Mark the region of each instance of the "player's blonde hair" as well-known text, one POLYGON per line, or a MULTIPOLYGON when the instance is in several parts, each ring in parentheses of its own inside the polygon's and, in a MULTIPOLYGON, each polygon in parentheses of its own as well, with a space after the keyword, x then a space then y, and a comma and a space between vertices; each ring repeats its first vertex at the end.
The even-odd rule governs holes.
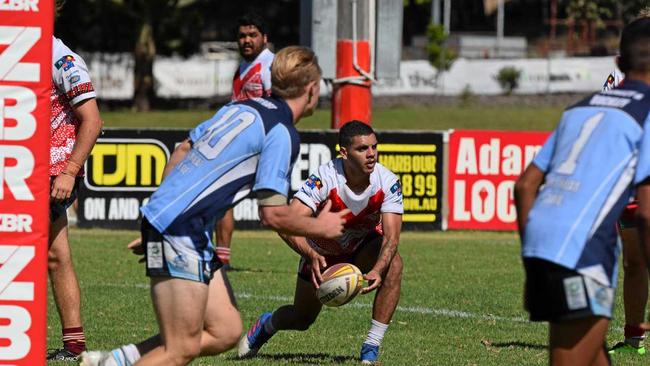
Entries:
POLYGON ((282 49, 276 53, 271 68, 271 72, 272 92, 278 96, 287 99, 295 98, 301 96, 305 91, 305 87, 311 82, 319 82, 322 73, 315 54, 310 48, 299 46, 290 46, 282 49))

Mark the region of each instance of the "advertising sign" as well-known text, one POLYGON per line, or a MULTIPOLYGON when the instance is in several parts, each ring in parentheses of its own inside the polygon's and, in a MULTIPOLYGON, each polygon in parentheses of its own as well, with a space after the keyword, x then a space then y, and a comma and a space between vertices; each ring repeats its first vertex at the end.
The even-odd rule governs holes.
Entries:
POLYGON ((48 222, 49 182, 48 177, 50 122, 50 110, 53 10, 51 1, 2 1, 0 5, 0 254, 0 365, 44 365, 46 332, 48 222))
MULTIPOLYGON (((176 145, 187 137, 188 132, 184 130, 146 130, 108 129, 98 141, 86 164, 86 177, 79 195, 78 225, 82 227, 94 227, 138 229, 140 217, 139 209, 161 182, 163 169, 176 145)), ((379 132, 379 161, 398 175, 402 181, 402 189, 405 211, 403 227, 426 230, 441 229, 442 177, 442 133, 427 133, 379 132)), ((321 165, 337 156, 337 131, 302 131, 300 151, 291 175, 291 195, 300 189, 305 180, 321 165)), ((260 228, 257 200, 253 198, 246 198, 233 208, 237 228, 260 228)))
POLYGON ((404 207, 403 226, 407 229, 440 230, 442 222, 441 212, 442 200, 443 142, 443 133, 429 132, 384 132, 378 133, 379 145, 379 162, 399 176, 401 181, 404 207))
POLYGON ((517 132, 456 130, 451 134, 449 146, 448 199, 449 214, 448 221, 448 229, 516 230, 517 226, 513 192, 515 181, 528 165, 549 135, 549 132, 517 132))

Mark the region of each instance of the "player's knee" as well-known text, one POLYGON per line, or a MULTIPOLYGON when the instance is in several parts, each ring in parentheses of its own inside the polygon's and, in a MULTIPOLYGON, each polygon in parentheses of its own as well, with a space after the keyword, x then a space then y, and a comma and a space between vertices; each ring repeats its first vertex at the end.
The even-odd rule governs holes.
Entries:
POLYGON ((69 256, 62 253, 54 248, 50 248, 48 252, 48 270, 52 271, 71 264, 69 256))
POLYGON ((237 316, 233 316, 227 323, 220 323, 214 326, 205 328, 205 332, 203 336, 202 342, 204 346, 203 353, 209 355, 215 355, 226 351, 236 346, 242 334, 243 330, 241 319, 237 312, 237 316))
POLYGON ((193 337, 190 339, 186 339, 180 344, 179 344, 177 349, 168 348, 168 350, 171 360, 174 365, 185 365, 189 363, 200 355, 201 349, 200 338, 193 337))
POLYGON ((227 328, 223 330, 221 337, 223 346, 227 349, 226 350, 233 348, 238 344, 239 339, 242 335, 243 329, 241 321, 237 322, 232 322, 227 328))

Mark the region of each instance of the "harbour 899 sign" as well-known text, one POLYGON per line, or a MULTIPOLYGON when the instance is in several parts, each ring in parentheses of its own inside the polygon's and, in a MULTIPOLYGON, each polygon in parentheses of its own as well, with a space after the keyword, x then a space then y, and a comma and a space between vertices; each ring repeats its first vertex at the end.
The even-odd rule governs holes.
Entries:
POLYGON ((0 1, 0 238, 0 347, 0 365, 45 365, 47 260, 48 204, 49 186, 48 182, 50 108, 53 12, 53 1, 0 1))

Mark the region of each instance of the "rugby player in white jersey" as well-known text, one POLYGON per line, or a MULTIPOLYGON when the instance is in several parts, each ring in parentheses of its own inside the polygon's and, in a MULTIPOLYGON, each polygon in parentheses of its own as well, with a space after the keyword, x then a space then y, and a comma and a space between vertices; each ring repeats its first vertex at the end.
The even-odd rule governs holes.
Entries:
POLYGON ((341 127, 339 134, 340 157, 320 166, 317 172, 311 175, 294 197, 290 205, 293 211, 305 216, 317 215, 328 200, 332 202, 332 211, 347 209, 352 211, 347 215, 344 236, 335 240, 329 240, 280 234, 286 243, 301 256, 293 304, 283 306, 272 312, 264 313, 241 339, 239 345, 239 357, 252 357, 279 330, 307 330, 316 320, 323 306, 315 293, 321 280, 321 270, 338 263, 353 263, 360 268, 370 285, 362 289, 363 294, 376 290, 370 330, 361 348, 360 361, 371 364, 377 360, 382 339, 398 303, 400 295, 402 260, 397 250, 401 229, 403 209, 401 187, 397 176, 377 162, 377 139, 371 127, 359 121, 351 121, 341 127))
MULTIPOLYGON (((67 210, 76 200, 79 185, 84 175, 83 165, 89 155, 102 128, 102 124, 96 100, 96 94, 86 65, 83 59, 64 44, 60 39, 52 37, 52 86, 50 100, 51 109, 50 158, 49 172, 50 178, 50 217, 48 263, 48 273, 52 288, 52 293, 61 324, 63 347, 49 351, 46 358, 53 361, 76 361, 80 353, 85 350, 85 337, 81 315, 81 295, 73 264, 68 235, 68 225, 67 210)), ((56 17, 63 6, 64 1, 57 0, 55 9, 56 17)))

